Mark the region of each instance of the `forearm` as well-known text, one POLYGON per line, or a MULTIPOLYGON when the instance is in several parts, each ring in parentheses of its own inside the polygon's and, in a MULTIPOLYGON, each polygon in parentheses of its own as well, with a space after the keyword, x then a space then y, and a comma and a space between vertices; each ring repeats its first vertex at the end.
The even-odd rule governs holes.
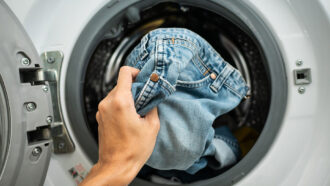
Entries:
POLYGON ((134 178, 137 175, 139 168, 138 166, 134 166, 134 163, 124 162, 120 165, 121 164, 113 165, 105 165, 95 164, 91 170, 88 175, 80 185, 81 186, 91 186, 89 185, 98 186, 125 186, 129 184, 134 178))

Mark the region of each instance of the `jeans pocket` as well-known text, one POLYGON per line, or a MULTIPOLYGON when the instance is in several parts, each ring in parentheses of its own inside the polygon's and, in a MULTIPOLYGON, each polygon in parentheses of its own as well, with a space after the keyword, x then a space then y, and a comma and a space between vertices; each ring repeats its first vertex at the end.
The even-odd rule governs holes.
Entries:
POLYGON ((187 88, 197 88, 202 87, 208 85, 209 85, 209 84, 212 80, 209 73, 209 75, 208 75, 202 79, 195 81, 187 81, 177 80, 175 87, 176 86, 187 88))

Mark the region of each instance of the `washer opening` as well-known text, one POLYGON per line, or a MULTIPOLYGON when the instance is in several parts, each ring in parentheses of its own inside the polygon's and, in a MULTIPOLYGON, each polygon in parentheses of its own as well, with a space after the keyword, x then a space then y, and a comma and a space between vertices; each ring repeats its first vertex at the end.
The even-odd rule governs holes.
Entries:
MULTIPOLYGON (((84 101, 88 126, 96 141, 98 138, 97 130, 98 126, 95 117, 97 110, 98 103, 102 100, 115 85, 117 74, 125 59, 129 53, 146 33, 156 28, 163 27, 180 27, 187 28, 197 33, 206 39, 224 58, 228 62, 240 70, 250 88, 250 98, 243 102, 235 109, 229 113, 218 117, 214 123, 214 127, 227 124, 234 134, 238 135, 243 153, 243 157, 252 147, 263 128, 267 117, 270 103, 270 85, 262 51, 254 39, 233 23, 221 16, 208 10, 192 6, 184 6, 174 3, 161 3, 140 12, 140 18, 133 23, 127 17, 133 16, 138 10, 134 7, 129 8, 127 16, 117 26, 110 29, 110 32, 106 33, 96 48, 88 64, 85 78, 84 91, 84 101)), ((223 171, 217 171, 213 176, 218 174, 223 171)))
MULTIPOLYGON (((214 121, 214 127, 226 124, 239 140, 242 152, 241 160, 235 165, 220 171, 204 170, 197 173, 201 175, 186 183, 198 181, 198 185, 229 185, 236 182, 253 169, 267 152, 273 141, 280 126, 285 111, 287 90, 286 75, 281 54, 271 32, 267 26, 251 7, 243 2, 213 1, 194 1, 184 0, 179 3, 161 1, 146 0, 142 1, 109 3, 98 12, 91 20, 81 34, 72 53, 67 71, 66 88, 66 104, 70 121, 75 135, 88 157, 94 162, 98 160, 97 139, 97 123, 95 119, 98 104, 114 86, 117 74, 127 55, 139 41, 141 37, 151 30, 161 27, 182 27, 192 30, 207 40, 219 53, 225 60, 240 70, 250 87, 250 99, 243 102, 233 111, 218 118, 214 121)), ((137 178, 132 185, 148 185, 149 183, 137 178)), ((148 180, 148 176, 141 176, 148 180)))

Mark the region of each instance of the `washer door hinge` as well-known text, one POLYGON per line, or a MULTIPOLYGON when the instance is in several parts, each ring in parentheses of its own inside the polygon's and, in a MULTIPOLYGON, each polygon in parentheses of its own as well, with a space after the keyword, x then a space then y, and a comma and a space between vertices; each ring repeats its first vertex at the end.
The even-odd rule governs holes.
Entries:
MULTIPOLYGON (((21 83, 28 83, 32 86, 42 85, 44 92, 50 93, 51 97, 53 116, 48 116, 46 120, 48 125, 39 127, 35 130, 28 132, 28 139, 30 144, 36 141, 48 140, 52 137, 54 148, 54 153, 66 153, 73 152, 75 149, 73 142, 68 133, 63 118, 60 105, 60 92, 59 88, 60 78, 60 72, 63 59, 63 53, 59 51, 51 51, 49 52, 45 52, 41 54, 41 58, 44 66, 42 69, 39 64, 32 68, 28 67, 30 64, 29 58, 25 57, 22 58, 22 65, 27 67, 19 69, 21 83)), ((26 106, 27 109, 33 110, 34 106, 33 103, 28 103, 26 106)))
POLYGON ((59 85, 60 81, 61 67, 63 60, 63 53, 60 51, 48 51, 50 52, 45 52, 41 54, 41 58, 44 65, 44 70, 43 68, 41 72, 37 73, 38 81, 43 80, 48 82, 48 88, 46 85, 43 90, 46 91, 50 91, 51 95, 52 104, 53 110, 53 117, 48 117, 47 122, 51 124, 51 134, 53 141, 54 153, 69 153, 74 151, 75 149, 73 142, 69 135, 63 119, 60 104, 60 94, 59 85))
POLYGON ((43 91, 47 92, 49 91, 51 95, 52 106, 53 110, 53 116, 49 116, 47 119, 47 123, 50 124, 50 131, 52 139, 53 139, 54 153, 69 153, 74 151, 75 149, 74 143, 70 137, 64 122, 61 110, 60 99, 60 92, 59 88, 60 78, 60 73, 61 67, 63 60, 63 53, 60 51, 49 51, 41 54, 41 58, 45 68, 38 68, 34 69, 35 73, 23 73, 24 69, 20 72, 21 76, 21 82, 28 81, 32 84, 44 84, 43 91), (48 86, 44 83, 47 82, 48 86))

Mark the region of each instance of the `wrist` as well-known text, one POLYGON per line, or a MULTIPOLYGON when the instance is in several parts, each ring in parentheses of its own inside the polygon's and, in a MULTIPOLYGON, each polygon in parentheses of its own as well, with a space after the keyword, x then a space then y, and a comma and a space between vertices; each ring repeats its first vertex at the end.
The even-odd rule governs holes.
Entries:
POLYGON ((89 185, 102 186, 111 185, 122 186, 127 185, 134 179, 138 172, 140 168, 139 166, 134 164, 133 162, 109 163, 104 164, 98 162, 98 163, 94 165, 89 174, 80 186, 89 185))

